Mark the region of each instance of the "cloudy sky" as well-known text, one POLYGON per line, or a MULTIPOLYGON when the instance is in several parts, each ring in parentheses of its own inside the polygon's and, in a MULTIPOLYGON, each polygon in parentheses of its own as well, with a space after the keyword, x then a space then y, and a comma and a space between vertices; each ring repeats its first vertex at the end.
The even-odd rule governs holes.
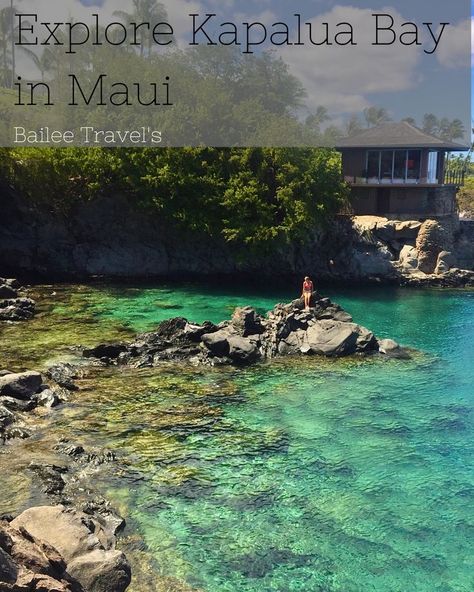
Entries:
MULTIPOLYGON (((322 23, 329 23, 332 38, 338 30, 337 23, 348 20, 354 27, 358 43, 358 47, 318 47, 312 46, 279 48, 277 52, 288 64, 292 73, 302 81, 308 93, 307 104, 309 111, 320 105, 328 107, 337 119, 375 104, 385 106, 395 118, 410 116, 420 119, 425 112, 430 111, 440 116, 467 118, 470 63, 469 62, 470 0, 361 0, 356 3, 346 0, 295 0, 290 3, 285 0, 163 0, 181 47, 189 41, 191 26, 190 13, 216 12, 219 23, 228 20, 241 24, 245 21, 260 21, 270 25, 276 21, 295 22, 294 12, 301 13, 304 21, 310 21, 318 38, 324 33, 322 23), (391 14, 395 19, 398 32, 402 32, 401 24, 407 21, 420 23, 420 39, 424 44, 417 50, 401 46, 373 47, 371 43, 374 37, 374 12, 391 14), (435 55, 427 56, 422 50, 434 44, 426 27, 421 26, 422 22, 433 22, 433 30, 438 23, 451 22, 435 55)), ((115 10, 131 10, 132 0, 23 0, 17 4, 23 13, 36 13, 44 20, 67 20, 72 17, 76 20, 88 22, 92 12, 98 12, 105 23, 117 20, 112 16, 115 10)))

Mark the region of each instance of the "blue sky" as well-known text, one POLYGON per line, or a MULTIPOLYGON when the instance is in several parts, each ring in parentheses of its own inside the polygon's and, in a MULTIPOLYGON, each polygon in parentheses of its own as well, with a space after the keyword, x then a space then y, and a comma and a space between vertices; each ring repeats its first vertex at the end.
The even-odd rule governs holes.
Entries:
MULTIPOLYGON (((352 99, 353 110, 356 111, 357 95, 359 100, 359 112, 363 107, 363 100, 372 104, 379 104, 387 107, 395 118, 410 116, 420 119, 425 111, 433 111, 441 116, 456 117, 461 110, 461 94, 468 95, 469 81, 469 72, 467 68, 443 67, 439 62, 422 55, 416 69, 423 81, 404 89, 402 82, 399 91, 389 90, 381 85, 373 91, 362 93, 358 91, 352 99), (458 97, 455 96, 456 89, 459 89, 458 97)), ((248 0, 195 0, 193 5, 200 4, 202 13, 210 9, 226 18, 238 12, 259 16, 267 13, 287 18, 295 12, 327 14, 339 4, 347 7, 356 5, 355 10, 368 9, 383 11, 388 5, 394 7, 399 13, 419 22, 428 21, 438 22, 449 19, 452 24, 466 19, 469 0, 457 0, 449 2, 444 0, 360 0, 355 3, 348 0, 295 0, 290 3, 286 0, 260 0, 256 2, 248 0)), ((331 82, 320 82, 325 80, 325 75, 311 76, 309 65, 299 67, 299 54, 283 54, 283 59, 294 57, 290 66, 306 87, 310 98, 316 94, 325 98, 327 104, 335 104, 330 94, 324 92, 325 88, 330 88, 331 82)), ((93 8, 111 4, 111 0, 80 0, 82 5, 93 8)), ((165 5, 172 5, 174 0, 162 0, 165 5)), ((464 99, 465 107, 463 112, 467 114, 468 100, 464 99)), ((337 88, 334 86, 332 97, 337 97, 337 88)), ((338 107, 339 111, 344 112, 343 102, 338 107)), ((367 88, 375 86, 368 79, 367 88)), ((376 67, 374 59, 369 69, 376 67)), ((471 111, 474 117, 474 106, 471 102, 471 111)), ((411 71, 412 80, 416 72, 411 71)), ((474 95, 474 81, 471 88, 474 95)), ((349 77, 348 88, 351 83, 349 77)), ((308 54, 304 59, 308 60, 308 54)))

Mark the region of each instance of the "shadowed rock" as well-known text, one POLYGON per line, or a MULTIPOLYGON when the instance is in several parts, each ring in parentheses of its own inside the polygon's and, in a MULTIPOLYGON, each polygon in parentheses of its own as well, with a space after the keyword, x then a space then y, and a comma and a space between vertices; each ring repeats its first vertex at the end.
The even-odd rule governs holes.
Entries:
POLYGON ((17 280, 11 279, 0 278, 0 321, 20 321, 27 320, 33 317, 35 312, 35 302, 29 298, 23 297, 18 293, 20 286, 17 280))
POLYGON ((42 384, 42 377, 40 373, 31 371, 28 372, 8 374, 0 378, 0 395, 4 395, 24 400, 28 400, 39 391, 42 384))

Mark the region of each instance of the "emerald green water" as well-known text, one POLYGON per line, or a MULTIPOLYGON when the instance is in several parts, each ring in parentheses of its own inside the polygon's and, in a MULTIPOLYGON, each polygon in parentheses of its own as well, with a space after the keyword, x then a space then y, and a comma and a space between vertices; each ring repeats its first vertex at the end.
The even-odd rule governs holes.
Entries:
MULTIPOLYGON (((421 351, 411 361, 290 359, 243 370, 190 368, 172 365, 152 370, 93 369, 80 383, 81 389, 70 404, 48 416, 33 438, 12 446, 0 456, 6 487, 0 486, 0 510, 14 511, 41 498, 21 471, 35 455, 49 456, 50 444, 61 436, 118 450, 122 469, 98 475, 95 483, 126 515, 129 525, 124 545, 132 560, 136 578, 131 591, 199 589, 208 592, 470 592, 474 589, 472 541, 474 537, 473 411, 474 379, 474 292, 411 291, 398 289, 371 289, 329 293, 358 320, 381 336, 389 336, 421 351), (133 545, 137 532, 147 545, 133 545)), ((1 365, 15 369, 39 367, 50 361, 75 356, 74 346, 127 338, 132 331, 152 328, 157 321, 179 315, 198 321, 227 319, 236 305, 249 304, 266 311, 278 301, 292 299, 294 293, 195 286, 128 287, 98 286, 38 287, 41 314, 29 324, 0 328, 1 365)))

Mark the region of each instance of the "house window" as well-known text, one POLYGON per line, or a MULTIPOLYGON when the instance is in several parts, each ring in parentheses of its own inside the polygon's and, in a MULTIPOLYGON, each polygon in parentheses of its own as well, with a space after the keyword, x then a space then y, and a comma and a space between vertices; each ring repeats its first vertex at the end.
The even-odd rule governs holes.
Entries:
POLYGON ((372 150, 367 152, 367 164, 366 175, 369 182, 396 183, 416 182, 420 179, 421 171, 421 150, 372 150))
POLYGON ((408 151, 407 162, 407 180, 416 180, 420 178, 421 166, 421 151, 417 150, 408 151))
POLYGON ((407 152, 406 150, 395 150, 394 153, 394 171, 393 178, 394 182, 404 182, 406 177, 407 152))
POLYGON ((367 157, 367 176, 370 180, 374 178, 379 179, 380 177, 380 158, 381 154, 380 151, 369 151, 367 157))
POLYGON ((438 182, 438 153, 431 151, 428 158, 428 180, 427 178, 428 183, 432 183, 437 184, 438 182))

